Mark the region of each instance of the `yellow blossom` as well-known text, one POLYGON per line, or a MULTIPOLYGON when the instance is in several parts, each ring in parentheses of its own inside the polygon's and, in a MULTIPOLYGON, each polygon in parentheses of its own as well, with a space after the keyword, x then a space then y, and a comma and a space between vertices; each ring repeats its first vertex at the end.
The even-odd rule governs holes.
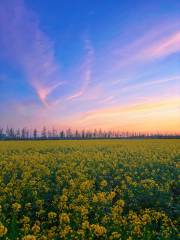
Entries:
POLYGON ((82 229, 89 229, 90 227, 90 225, 88 221, 84 221, 82 224, 82 229))
POLYGON ((2 236, 6 235, 7 231, 7 229, 4 225, 0 223, 0 237, 4 237, 2 236))
POLYGON ((66 224, 70 222, 70 219, 67 213, 63 213, 59 215, 60 224, 61 223, 66 223, 66 224))
POLYGON ((27 235, 23 237, 23 240, 36 240, 36 237, 33 235, 27 235))
POLYGON ((134 234, 139 236, 141 234, 141 230, 140 225, 135 225, 133 230, 134 234))
POLYGON ((34 234, 38 234, 36 233, 40 232, 40 227, 36 224, 34 224, 32 228, 32 231, 34 234))
POLYGON ((111 201, 112 201, 116 194, 114 191, 113 191, 109 193, 107 197, 108 200, 111 201))
POLYGON ((26 224, 30 222, 30 218, 26 216, 25 215, 21 221, 22 223, 26 224))
POLYGON ((121 235, 120 233, 116 232, 112 232, 111 236, 110 236, 109 240, 118 239, 120 239, 121 235))
POLYGON ((49 212, 48 214, 48 218, 51 219, 55 219, 57 216, 58 215, 54 212, 49 212))
POLYGON ((106 234, 106 228, 102 226, 101 226, 98 224, 92 224, 91 227, 92 230, 93 228, 94 232, 94 233, 97 237, 102 236, 106 234))
POLYGON ((92 186, 92 182, 88 180, 86 182, 85 180, 82 184, 81 182, 80 188, 82 191, 86 191, 90 189, 92 186))
POLYGON ((107 186, 107 181, 106 180, 102 180, 100 183, 100 187, 103 188, 107 186))
POLYGON ((18 212, 21 208, 21 204, 17 203, 13 203, 15 204, 12 204, 12 207, 14 211, 18 212))
POLYGON ((72 231, 70 226, 65 226, 65 228, 60 231, 60 237, 64 238, 65 236, 66 238, 66 235, 72 232, 72 231))
POLYGON ((94 204, 95 203, 100 202, 98 203, 106 202, 106 194, 104 192, 100 192, 96 194, 94 194, 93 199, 94 204))

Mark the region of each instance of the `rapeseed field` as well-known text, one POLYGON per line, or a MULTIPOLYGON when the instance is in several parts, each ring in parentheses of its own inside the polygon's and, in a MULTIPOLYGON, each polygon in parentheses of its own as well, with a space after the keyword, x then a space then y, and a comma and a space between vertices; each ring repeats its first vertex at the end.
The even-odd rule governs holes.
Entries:
POLYGON ((69 140, 65 141, 0 141, 0 239, 34 240, 81 239, 92 239, 127 240, 142 239, 146 240, 157 239, 179 239, 178 233, 180 193, 179 178, 180 140, 175 140, 69 140))

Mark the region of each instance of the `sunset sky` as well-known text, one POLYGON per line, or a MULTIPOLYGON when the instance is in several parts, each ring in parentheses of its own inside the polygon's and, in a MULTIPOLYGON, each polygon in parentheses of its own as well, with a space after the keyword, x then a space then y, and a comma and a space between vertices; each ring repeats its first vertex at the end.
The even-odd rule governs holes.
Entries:
POLYGON ((180 132, 180 0, 153 0, 149 1, 139 0, 26 0, 0 0, 0 126, 23 127, 31 128, 44 126, 62 128, 94 129, 94 128, 142 131, 180 132))

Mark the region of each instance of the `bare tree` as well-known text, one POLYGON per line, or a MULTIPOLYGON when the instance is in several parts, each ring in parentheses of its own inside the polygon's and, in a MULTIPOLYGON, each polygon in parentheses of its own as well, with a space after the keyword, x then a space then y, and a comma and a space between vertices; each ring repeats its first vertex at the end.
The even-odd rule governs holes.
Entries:
POLYGON ((33 138, 36 139, 37 139, 37 131, 36 127, 33 131, 33 138))
POLYGON ((0 139, 3 139, 4 135, 3 128, 0 128, 0 139))
POLYGON ((63 139, 65 138, 65 134, 63 130, 60 132, 60 138, 63 139))
POLYGON ((44 126, 41 133, 41 137, 42 139, 46 139, 47 137, 47 131, 45 126, 44 126))

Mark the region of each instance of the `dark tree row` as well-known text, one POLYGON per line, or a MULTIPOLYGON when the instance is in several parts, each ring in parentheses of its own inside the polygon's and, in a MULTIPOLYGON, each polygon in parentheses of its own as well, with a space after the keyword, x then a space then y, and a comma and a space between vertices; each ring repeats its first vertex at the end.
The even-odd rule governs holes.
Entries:
POLYGON ((98 139, 125 138, 180 138, 180 135, 176 133, 166 134, 158 133, 145 133, 139 132, 117 131, 105 131, 100 129, 91 131, 92 130, 82 130, 80 131, 76 130, 74 131, 69 128, 70 129, 64 130, 58 130, 54 128, 50 130, 45 127, 43 127, 40 131, 35 128, 36 129, 21 128, 23 129, 15 129, 7 127, 6 129, 0 128, 0 140, 27 140, 29 139, 33 140, 44 139, 42 140, 49 139, 98 139))

